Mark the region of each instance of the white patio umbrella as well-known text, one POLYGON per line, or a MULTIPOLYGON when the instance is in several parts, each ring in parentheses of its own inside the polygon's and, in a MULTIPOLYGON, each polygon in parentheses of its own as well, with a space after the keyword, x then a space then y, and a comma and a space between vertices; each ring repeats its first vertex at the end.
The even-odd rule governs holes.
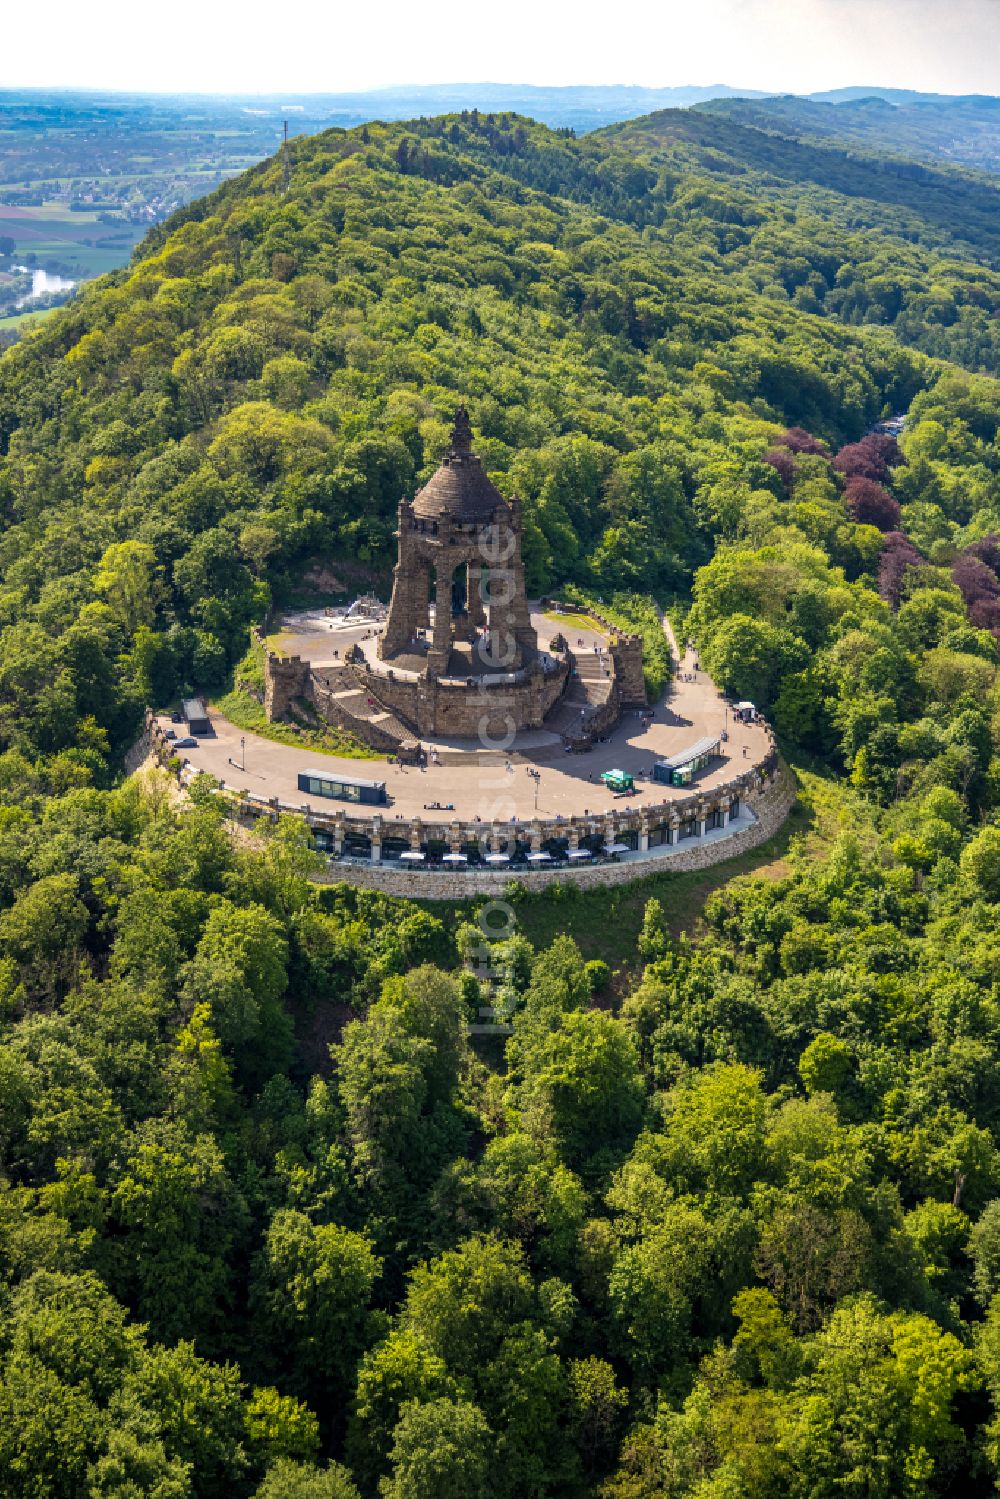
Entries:
POLYGON ((568 859, 574 859, 593 858, 593 851, 588 848, 577 847, 568 851, 568 859))
POLYGON ((499 863, 509 862, 511 857, 508 853, 500 852, 495 852, 487 855, 485 862, 494 864, 499 863))
POLYGON ((619 842, 615 842, 604 846, 604 852, 610 855, 614 854, 626 853, 634 851, 629 846, 619 842))
POLYGON ((401 860, 420 862, 426 860, 426 853, 419 851, 409 850, 403 852, 400 856, 401 860))
POLYGON ((551 860, 552 856, 549 852, 543 851, 538 851, 527 854, 528 862, 542 862, 551 860))
POLYGON ((443 862, 458 863, 464 863, 468 862, 468 855, 458 852, 450 852, 443 856, 443 862))

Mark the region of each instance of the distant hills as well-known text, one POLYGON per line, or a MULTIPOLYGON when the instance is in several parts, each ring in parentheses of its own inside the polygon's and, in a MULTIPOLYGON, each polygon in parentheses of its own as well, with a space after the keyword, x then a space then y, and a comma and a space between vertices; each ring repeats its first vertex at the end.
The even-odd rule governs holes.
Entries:
POLYGON ((878 149, 936 156, 991 170, 999 169, 1000 100, 987 96, 951 96, 859 85, 805 96, 779 95, 722 84, 655 88, 623 85, 579 85, 555 87, 478 82, 419 86, 403 85, 357 93, 233 98, 221 101, 255 113, 289 116, 294 133, 311 133, 320 126, 339 125, 349 127, 376 119, 396 121, 475 109, 522 114, 555 128, 573 128, 578 134, 666 109, 719 108, 767 129, 770 121, 776 130, 862 141, 878 149), (885 126, 892 110, 891 142, 877 139, 879 128, 885 126))
POLYGON ((879 154, 889 153, 951 163, 1000 173, 1000 99, 988 96, 957 96, 921 95, 904 91, 849 89, 823 97, 773 96, 755 99, 717 97, 697 103, 698 111, 720 116, 739 124, 804 141, 836 142, 879 154))
POLYGON ((23 130, 25 111, 37 110, 38 125, 45 125, 55 114, 125 125, 152 119, 169 131, 179 119, 191 126, 217 128, 228 120, 241 131, 271 126, 269 141, 287 117, 291 134, 311 134, 331 126, 351 127, 378 119, 390 122, 472 110, 518 113, 555 128, 571 128, 579 134, 666 109, 716 109, 764 129, 871 144, 875 149, 936 156, 997 171, 1000 100, 989 96, 949 96, 873 86, 853 86, 807 95, 779 95, 721 84, 653 88, 627 85, 543 86, 482 82, 429 85, 402 85, 365 91, 314 94, 158 95, 89 91, 0 89, 0 121, 14 111, 23 130), (879 139, 879 130, 887 130, 892 139, 879 139))
POLYGON ((883 88, 876 86, 851 86, 827 91, 819 91, 806 95, 796 96, 816 102, 843 103, 872 98, 879 98, 891 103, 896 104, 962 102, 988 100, 993 96, 985 95, 952 95, 903 89, 883 88))
POLYGON ((722 84, 655 88, 622 85, 592 86, 552 86, 512 85, 483 82, 419 86, 403 85, 353 94, 311 95, 295 101, 305 115, 332 123, 356 124, 375 119, 392 121, 475 109, 512 112, 528 116, 556 128, 572 127, 580 133, 665 108, 684 108, 719 98, 761 98, 767 95, 722 84))
POLYGON ((384 88, 363 93, 233 99, 224 102, 251 113, 278 118, 286 115, 295 134, 311 133, 331 125, 350 127, 376 119, 396 121, 464 111, 511 112, 533 118, 554 128, 571 128, 579 134, 669 109, 713 112, 758 129, 805 140, 833 141, 876 152, 945 161, 992 172, 1000 172, 1000 99, 989 96, 949 96, 873 86, 853 86, 806 96, 772 94, 722 85, 652 88, 621 85, 546 87, 485 82, 384 88))

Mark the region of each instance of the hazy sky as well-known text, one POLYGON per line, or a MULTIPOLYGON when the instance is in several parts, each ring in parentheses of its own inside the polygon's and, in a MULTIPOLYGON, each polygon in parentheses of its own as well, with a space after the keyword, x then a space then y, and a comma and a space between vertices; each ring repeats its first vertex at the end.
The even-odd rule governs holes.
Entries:
POLYGON ((4 5, 0 51, 0 84, 192 91, 291 92, 356 90, 390 84, 489 81, 547 84, 620 83, 663 85, 726 83, 742 87, 803 92, 850 84, 910 87, 933 91, 1000 93, 1000 0, 632 0, 617 7, 588 0, 382 0, 367 4, 354 0, 171 0, 46 0, 39 10, 20 2, 4 5))

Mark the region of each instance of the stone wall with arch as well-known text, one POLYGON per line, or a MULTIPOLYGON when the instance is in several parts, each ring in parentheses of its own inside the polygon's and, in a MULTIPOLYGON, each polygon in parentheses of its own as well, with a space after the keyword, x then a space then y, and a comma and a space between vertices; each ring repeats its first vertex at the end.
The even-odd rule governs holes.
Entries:
POLYGON ((701 845, 696 838, 667 855, 597 863, 589 866, 500 872, 478 869, 455 873, 420 871, 382 862, 343 860, 333 863, 320 878, 325 883, 346 883, 410 899, 463 900, 477 894, 501 898, 512 878, 534 893, 556 884, 573 885, 583 890, 629 884, 660 872, 683 872, 709 868, 761 846, 780 830, 796 799, 795 779, 788 769, 781 766, 775 776, 747 799, 755 815, 753 825, 734 831, 731 837, 701 845))

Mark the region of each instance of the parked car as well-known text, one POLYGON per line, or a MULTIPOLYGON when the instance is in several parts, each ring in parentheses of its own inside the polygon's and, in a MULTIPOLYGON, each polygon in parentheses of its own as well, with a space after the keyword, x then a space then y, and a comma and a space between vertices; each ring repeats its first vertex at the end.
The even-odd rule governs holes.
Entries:
POLYGON ((175 740, 177 736, 175 729, 169 728, 164 731, 164 738, 168 740, 175 740))
POLYGON ((177 724, 183 722, 182 714, 178 711, 173 711, 170 716, 172 723, 177 724))
POLYGON ((175 740, 175 748, 182 749, 196 748, 198 744, 197 739, 187 736, 175 740))

